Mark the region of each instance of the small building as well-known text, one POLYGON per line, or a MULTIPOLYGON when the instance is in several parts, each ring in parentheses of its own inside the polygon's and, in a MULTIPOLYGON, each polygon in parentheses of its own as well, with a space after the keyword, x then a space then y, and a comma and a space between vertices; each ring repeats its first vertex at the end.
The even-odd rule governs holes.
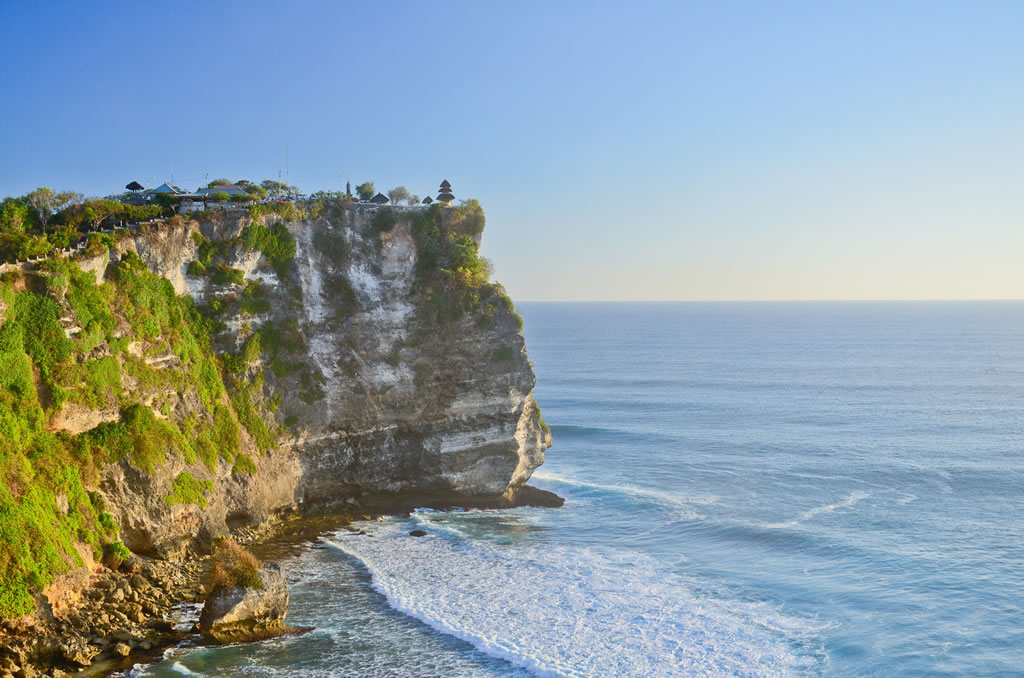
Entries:
POLYGON ((452 192, 451 185, 446 178, 440 184, 439 192, 436 201, 447 206, 454 200, 454 196, 452 192))
POLYGON ((380 205, 386 204, 390 201, 386 196, 378 192, 374 197, 370 199, 370 202, 380 205))
POLYGON ((155 194, 159 193, 164 194, 181 195, 187 193, 180 188, 166 183, 164 183, 154 189, 150 189, 144 193, 149 194, 155 194))
POLYGON ((251 195, 239 186, 231 184, 227 184, 225 185, 217 185, 212 187, 200 189, 196 191, 196 194, 207 196, 211 196, 217 193, 225 193, 230 197, 237 195, 251 195))
POLYGON ((428 205, 432 204, 434 202, 432 198, 430 196, 426 196, 422 201, 423 204, 428 205))

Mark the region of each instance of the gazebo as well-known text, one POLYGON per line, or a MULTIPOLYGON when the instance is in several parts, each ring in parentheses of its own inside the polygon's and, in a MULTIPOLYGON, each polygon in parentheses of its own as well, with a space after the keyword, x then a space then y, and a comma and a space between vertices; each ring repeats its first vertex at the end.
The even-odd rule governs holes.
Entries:
POLYGON ((381 205, 389 203, 389 199, 383 194, 378 192, 374 197, 370 199, 370 202, 381 205))
POLYGON ((144 187, 138 181, 133 181, 125 186, 126 190, 131 191, 129 192, 136 193, 144 189, 144 187))
POLYGON ((454 200, 454 196, 451 190, 451 186, 447 179, 444 179, 440 185, 440 190, 436 200, 439 202, 448 205, 454 200))
POLYGON ((429 205, 434 202, 432 198, 430 196, 426 196, 422 201, 422 204, 429 205))

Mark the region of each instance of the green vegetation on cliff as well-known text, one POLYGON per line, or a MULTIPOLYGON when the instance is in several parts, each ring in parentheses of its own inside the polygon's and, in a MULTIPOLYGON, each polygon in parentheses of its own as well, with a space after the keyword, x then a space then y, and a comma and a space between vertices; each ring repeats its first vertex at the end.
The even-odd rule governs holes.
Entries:
POLYGON ((165 501, 168 505, 183 504, 194 504, 206 509, 208 502, 204 494, 213 490, 213 484, 211 480, 199 481, 190 473, 186 471, 178 475, 172 486, 172 493, 165 497, 165 501))
POLYGON ((0 504, 0 617, 11 618, 32 612, 35 594, 53 581, 54 576, 82 564, 87 550, 97 560, 112 549, 122 550, 117 527, 96 487, 102 465, 126 461, 144 473, 153 473, 171 454, 196 467, 177 476, 165 503, 206 506, 213 481, 196 478, 195 469, 214 471, 220 458, 237 473, 253 473, 256 463, 242 451, 242 427, 263 451, 275 446, 277 433, 263 421, 258 390, 263 386, 260 366, 249 366, 245 377, 233 373, 211 347, 211 335, 218 325, 195 308, 190 297, 176 295, 169 281, 153 274, 133 252, 127 252, 111 267, 103 284, 65 259, 50 259, 32 273, 6 274, 0 284, 0 504), (62 424, 72 405, 88 412, 111 412, 115 418, 78 433, 62 424))
MULTIPOLYGON (((304 362, 306 347, 297 320, 270 314, 273 290, 232 267, 246 251, 257 251, 279 273, 283 285, 297 287, 299 276, 291 274, 297 244, 282 221, 264 225, 263 218, 271 213, 284 220, 301 217, 300 208, 290 204, 252 207, 249 214, 259 217, 231 239, 215 242, 195 233, 197 251, 187 273, 227 287, 213 289, 205 307, 197 308, 190 297, 176 295, 171 283, 150 271, 140 257, 128 250, 105 269, 105 282, 97 284, 95 275, 60 257, 39 264, 35 271, 7 273, 0 280, 0 521, 0 617, 9 618, 33 611, 33 596, 86 557, 126 556, 114 518, 105 506, 98 482, 105 465, 118 464, 155 477, 161 483, 156 504, 166 511, 203 511, 213 499, 218 466, 242 477, 256 472, 262 455, 274 449, 283 430, 273 422, 279 399, 264 392, 286 383, 295 386, 299 400, 311 405, 324 397, 323 376, 304 362), (219 352, 214 350, 214 337, 233 316, 241 321, 235 345, 218 336, 219 352)), ((432 330, 454 327, 458 319, 486 328, 516 312, 500 284, 489 282, 490 266, 476 246, 485 223, 480 205, 472 200, 460 206, 411 211, 375 210, 364 234, 380 239, 408 217, 418 253, 415 286, 432 330)), ((344 229, 319 229, 313 236, 313 246, 328 256, 335 270, 324 278, 323 289, 341 314, 358 303, 342 265, 348 258, 372 254, 372 244, 350 251, 344 229)), ((514 347, 500 346, 489 354, 496 365, 517 359, 514 347)), ((285 427, 296 427, 300 413, 285 411, 285 427)), ((114 243, 106 235, 95 240, 99 252, 114 243)))
POLYGON ((522 318, 515 312, 513 302, 499 283, 490 283, 491 265, 488 260, 479 256, 477 243, 485 225, 485 216, 478 201, 470 200, 458 207, 446 208, 436 204, 425 210, 414 213, 412 217, 412 234, 418 250, 417 278, 439 322, 443 324, 456 319, 464 313, 472 313, 481 327, 492 326, 498 307, 504 307, 510 311, 522 330, 522 318))

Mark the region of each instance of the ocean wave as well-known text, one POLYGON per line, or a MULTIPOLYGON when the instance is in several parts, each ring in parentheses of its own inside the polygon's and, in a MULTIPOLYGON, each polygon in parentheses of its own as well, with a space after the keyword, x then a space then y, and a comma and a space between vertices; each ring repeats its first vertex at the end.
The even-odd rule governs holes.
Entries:
POLYGON ((788 521, 776 523, 769 523, 762 526, 768 529, 782 529, 794 527, 823 513, 828 513, 841 508, 847 508, 872 495, 870 492, 856 491, 851 493, 845 498, 842 501, 812 508, 802 513, 798 518, 788 521))
POLYGON ((535 479, 575 487, 614 493, 631 499, 660 505, 673 510, 679 520, 697 520, 705 517, 694 510, 693 505, 709 505, 717 502, 719 497, 710 495, 704 496, 681 496, 657 490, 626 485, 613 485, 587 482, 547 472, 535 472, 531 477, 535 479))
POLYGON ((813 622, 785 615, 768 605, 719 600, 693 593, 695 587, 680 576, 661 570, 654 560, 639 554, 602 555, 590 550, 555 546, 484 546, 466 542, 456 543, 432 534, 419 538, 407 537, 408 524, 375 524, 375 538, 327 540, 330 545, 360 562, 370 572, 373 587, 385 596, 391 606, 445 634, 465 640, 483 652, 544 676, 563 676, 792 675, 808 668, 808 658, 799 656, 793 645, 821 628, 813 622))

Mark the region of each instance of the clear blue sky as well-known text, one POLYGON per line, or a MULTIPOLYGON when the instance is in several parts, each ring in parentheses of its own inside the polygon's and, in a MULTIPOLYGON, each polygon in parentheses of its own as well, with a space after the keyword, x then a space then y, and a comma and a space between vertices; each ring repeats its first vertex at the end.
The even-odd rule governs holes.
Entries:
POLYGON ((5 96, 0 108, 0 195, 20 195, 40 185, 103 195, 136 179, 149 186, 171 179, 191 189, 211 178, 276 178, 289 148, 289 181, 310 192, 371 179, 383 190, 401 184, 424 196, 447 176, 458 198, 478 197, 489 215, 483 251, 516 299, 785 299, 1024 298, 1024 2, 537 2, 57 3, 0 1, 0 63, 5 96))

